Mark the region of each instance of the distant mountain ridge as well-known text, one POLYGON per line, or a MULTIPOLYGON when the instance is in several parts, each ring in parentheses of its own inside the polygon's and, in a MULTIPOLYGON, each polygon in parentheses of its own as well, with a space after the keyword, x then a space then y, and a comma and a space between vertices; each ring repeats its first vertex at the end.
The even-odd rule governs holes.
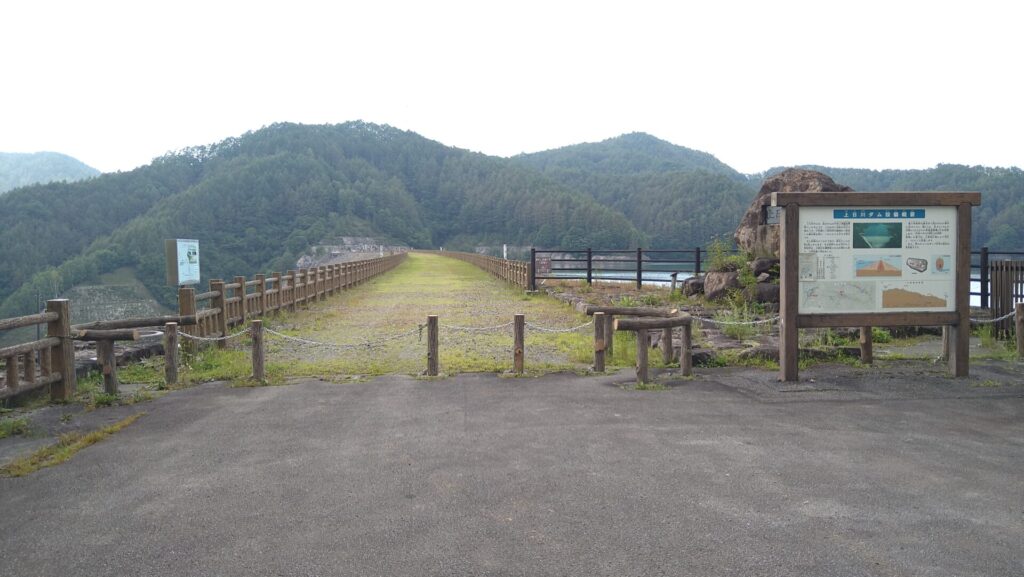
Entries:
POLYGON ((17 153, 0 152, 0 194, 13 189, 34 184, 43 184, 62 181, 72 182, 89 178, 99 175, 99 171, 70 156, 55 152, 17 153))
POLYGON ((733 179, 746 181, 746 177, 708 153, 673 144, 642 132, 633 132, 595 143, 582 143, 545 151, 516 155, 512 159, 547 173, 552 173, 562 170, 581 170, 590 173, 626 175, 655 172, 670 172, 700 170, 727 176, 733 179))

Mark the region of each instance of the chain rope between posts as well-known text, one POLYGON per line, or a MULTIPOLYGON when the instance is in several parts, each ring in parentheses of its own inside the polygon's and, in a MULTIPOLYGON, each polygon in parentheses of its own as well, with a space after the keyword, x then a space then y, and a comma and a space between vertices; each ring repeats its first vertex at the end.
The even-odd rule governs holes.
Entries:
POLYGON ((993 324, 1007 319, 1011 317, 1015 316, 1016 312, 1012 310, 1011 312, 999 318, 986 320, 987 319, 980 319, 970 318, 970 322, 977 324, 993 324))
POLYGON ((540 332, 553 333, 569 333, 574 332, 594 324, 592 320, 588 322, 574 327, 563 329, 555 329, 539 326, 528 322, 524 323, 526 327, 540 332))
POLYGON ((455 325, 440 325, 438 329, 446 329, 456 331, 474 333, 479 333, 495 331, 513 326, 514 322, 509 322, 504 324, 486 327, 466 327, 455 325))
POLYGON ((780 316, 776 316, 771 318, 751 321, 729 321, 719 320, 692 315, 691 315, 693 319, 703 322, 722 325, 747 325, 770 324, 780 319, 780 316))
POLYGON ((418 325, 418 326, 406 332, 386 337, 373 341, 366 341, 362 343, 346 344, 329 343, 300 338, 281 333, 268 328, 263 328, 266 333, 284 340, 309 346, 327 348, 338 350, 351 350, 364 348, 371 349, 378 347, 386 343, 404 338, 414 334, 418 334, 422 335, 422 330, 425 325, 418 325))
POLYGON ((179 332, 179 336, 184 339, 202 342, 219 342, 234 339, 251 332, 248 327, 240 331, 230 335, 219 337, 202 337, 189 334, 185 332, 179 332))

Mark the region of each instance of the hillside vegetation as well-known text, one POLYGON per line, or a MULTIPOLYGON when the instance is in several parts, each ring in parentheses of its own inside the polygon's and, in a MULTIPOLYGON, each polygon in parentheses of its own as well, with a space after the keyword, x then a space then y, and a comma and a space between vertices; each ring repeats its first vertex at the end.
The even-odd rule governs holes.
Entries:
MULTIPOLYGON (((449 147, 406 130, 360 122, 333 125, 276 124, 220 143, 185 149, 129 172, 108 174, 77 183, 54 183, 17 189, 0 196, 0 318, 33 311, 37 294, 47 298, 116 270, 130 271, 163 305, 174 306, 174 291, 164 285, 164 238, 200 239, 204 280, 288 269, 311 247, 335 237, 374 237, 390 244, 423 248, 470 249, 504 244, 550 248, 691 248, 731 234, 764 176, 744 176, 706 153, 683 148, 642 133, 505 159, 449 147)), ((1024 250, 1024 175, 1021 170, 942 165, 924 171, 878 171, 816 167, 857 190, 975 190, 983 192, 983 206, 975 212, 974 244, 1005 250, 1024 250)))
POLYGON ((0 194, 16 188, 36 184, 63 181, 71 182, 85 179, 100 175, 99 171, 70 156, 54 152, 20 153, 8 153, 0 152, 0 194))

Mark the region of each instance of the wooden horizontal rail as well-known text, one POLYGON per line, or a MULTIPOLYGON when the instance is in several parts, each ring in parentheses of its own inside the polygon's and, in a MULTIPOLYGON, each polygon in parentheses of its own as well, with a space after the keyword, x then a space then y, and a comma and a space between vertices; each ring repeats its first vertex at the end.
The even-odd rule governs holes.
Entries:
POLYGON ((959 206, 963 204, 978 206, 981 202, 981 194, 976 192, 921 192, 776 192, 771 194, 771 205, 776 206, 785 206, 793 204, 804 206, 824 206, 829 207, 862 206, 868 207, 901 206, 913 207, 920 206, 959 206))
POLYGON ((209 309, 205 309, 201 311, 197 312, 196 316, 197 320, 201 321, 207 318, 215 316, 221 313, 221 308, 211 308, 209 309))
POLYGON ((169 322, 177 323, 180 326, 190 326, 196 324, 197 320, 195 315, 180 316, 176 315, 168 315, 168 316, 132 318, 112 321, 97 321, 75 325, 70 328, 73 330, 90 329, 105 330, 152 327, 161 327, 169 322))
POLYGON ((220 297, 221 295, 220 291, 210 291, 194 295, 196 301, 206 300, 220 297))
POLYGON ((27 343, 10 346, 0 349, 0 358, 16 356, 48 348, 56 347, 60 345, 60 339, 55 337, 49 337, 43 339, 27 343))
POLYGON ((642 317, 671 317, 677 315, 679 311, 675 308, 641 307, 624 307, 596 306, 590 305, 585 308, 585 314, 591 316, 598 311, 608 315, 642 317))
POLYGON ((137 329, 96 330, 80 330, 71 330, 72 339, 77 340, 89 341, 114 340, 127 340, 131 341, 138 340, 141 332, 137 329))
POLYGON ((4 399, 21 393, 50 385, 61 381, 63 376, 59 373, 52 373, 48 375, 41 375, 36 377, 35 381, 29 383, 21 382, 15 387, 7 386, 0 388, 0 399, 4 399))
POLYGON ((56 313, 48 312, 44 312, 31 315, 5 319, 0 319, 0 330, 9 330, 51 322, 60 318, 56 313))
POLYGON ((237 283, 226 283, 223 288, 230 290, 235 289, 239 289, 241 288, 241 284, 237 283))
POLYGON ((672 317, 655 317, 638 319, 622 318, 613 320, 613 326, 614 330, 633 331, 640 329, 660 329, 671 328, 690 325, 692 321, 690 315, 685 314, 672 317))

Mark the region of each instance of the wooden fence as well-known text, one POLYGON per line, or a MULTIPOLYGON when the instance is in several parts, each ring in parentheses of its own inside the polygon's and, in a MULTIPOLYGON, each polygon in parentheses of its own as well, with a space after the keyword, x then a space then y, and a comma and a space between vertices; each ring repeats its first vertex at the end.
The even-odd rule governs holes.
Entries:
POLYGON ((0 362, 4 364, 3 380, 0 384, 0 400, 22 392, 49 385, 52 399, 65 399, 73 392, 75 385, 74 356, 74 346, 71 336, 70 313, 70 301, 63 299, 47 300, 46 311, 38 314, 0 320, 0 331, 46 324, 46 338, 0 349, 0 362))
MULTIPOLYGON (((989 278, 991 285, 991 309, 993 318, 1002 317, 1014 311, 1016 302, 1024 302, 1024 260, 999 260, 997 261, 989 261, 989 278)), ((1008 318, 994 324, 1000 337, 1008 337, 1014 330, 1014 318, 1008 318)))
POLYGON ((443 251, 434 253, 461 260, 474 265, 514 285, 529 290, 531 276, 530 263, 521 261, 509 260, 472 253, 443 251))
MULTIPOLYGON (((281 310, 294 311, 296 306, 313 302, 354 286, 394 268, 405 259, 405 252, 394 255, 340 264, 289 271, 285 274, 257 275, 248 281, 243 277, 234 277, 231 282, 211 280, 208 292, 197 294, 193 288, 179 288, 179 316, 173 320, 194 319, 195 325, 181 325, 181 330, 189 335, 206 338, 226 336, 231 328, 243 325, 249 320, 281 310)), ((96 340, 84 334, 86 328, 110 329, 116 325, 133 325, 115 321, 106 321, 74 326, 70 325, 70 301, 63 299, 48 300, 46 311, 38 314, 0 320, 0 331, 46 324, 46 338, 0 349, 0 399, 49 385, 51 398, 55 400, 68 400, 75 394, 76 386, 73 339, 96 340)))
POLYGON ((196 315, 197 325, 182 328, 182 332, 195 337, 214 338, 230 335, 230 329, 244 324, 249 320, 282 310, 293 311, 300 305, 322 300, 344 289, 348 289, 398 266, 406 257, 405 252, 394 255, 321 267, 290 270, 285 273, 259 274, 249 281, 242 277, 234 277, 230 283, 220 279, 210 280, 208 292, 196 294, 193 288, 179 288, 179 316, 196 315))

